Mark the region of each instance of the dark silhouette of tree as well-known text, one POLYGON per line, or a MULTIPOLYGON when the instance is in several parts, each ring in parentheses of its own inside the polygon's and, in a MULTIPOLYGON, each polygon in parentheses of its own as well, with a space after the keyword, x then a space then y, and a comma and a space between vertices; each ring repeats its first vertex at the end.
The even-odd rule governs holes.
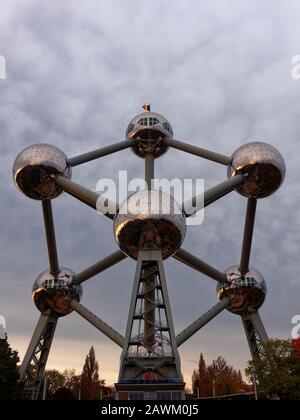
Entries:
POLYGON ((4 339, 0 339, 0 400, 17 400, 21 399, 22 388, 19 382, 19 377, 17 365, 19 361, 18 352, 12 350, 8 342, 7 337, 4 339))
POLYGON ((258 386, 259 391, 265 393, 268 397, 272 398, 276 396, 282 400, 300 400, 300 354, 297 340, 277 340, 270 340, 264 344, 261 356, 253 361, 250 361, 246 370, 246 374, 249 379, 251 379, 255 372, 259 383, 258 386))
POLYGON ((194 370, 192 376, 192 389, 193 395, 198 396, 198 392, 200 391, 200 385, 199 374, 197 370, 194 370))
POLYGON ((96 359, 94 347, 92 346, 87 356, 86 356, 81 377, 81 400, 91 400, 100 398, 100 390, 101 384, 99 380, 99 365, 96 359))
POLYGON ((54 395, 53 400, 75 400, 75 396, 74 395, 69 389, 65 387, 61 387, 56 391, 54 395))
POLYGON ((228 364, 224 358, 220 356, 215 360, 213 361, 211 365, 207 366, 206 365, 203 354, 201 353, 199 361, 198 370, 194 370, 192 377, 192 383, 194 396, 198 394, 198 386, 200 391, 200 397, 207 397, 211 396, 215 393, 216 396, 233 394, 242 392, 247 388, 242 378, 241 372, 236 370, 228 364))
POLYGON ((48 380, 47 399, 52 399, 58 390, 63 387, 65 383, 65 379, 64 374, 54 369, 50 369, 52 370, 46 370, 45 372, 45 376, 47 376, 48 380))

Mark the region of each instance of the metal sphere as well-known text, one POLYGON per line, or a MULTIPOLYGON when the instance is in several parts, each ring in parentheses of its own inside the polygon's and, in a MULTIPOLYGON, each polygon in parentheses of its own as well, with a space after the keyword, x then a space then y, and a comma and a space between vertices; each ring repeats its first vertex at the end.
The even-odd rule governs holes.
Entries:
POLYGON ((140 157, 145 158, 146 154, 151 154, 156 158, 161 156, 168 150, 168 146, 163 142, 164 138, 173 138, 173 131, 170 124, 166 118, 159 114, 151 112, 144 112, 132 119, 129 124, 126 131, 126 136, 128 140, 137 139, 138 143, 132 148, 133 152, 140 157))
POLYGON ((65 300, 67 297, 75 300, 80 301, 82 294, 82 286, 77 284, 71 285, 70 284, 74 275, 73 271, 65 267, 61 267, 60 272, 57 276, 54 276, 47 270, 41 273, 37 278, 34 283, 32 291, 32 297, 36 306, 41 313, 44 313, 50 310, 54 314, 59 317, 70 314, 72 310, 65 300))
POLYGON ((228 167, 228 177, 230 178, 239 174, 248 174, 246 182, 241 186, 237 188, 237 191, 244 196, 250 198, 263 198, 269 196, 279 188, 285 177, 286 168, 283 157, 277 149, 268 144, 260 142, 252 142, 242 146, 233 153, 231 163, 228 167))
POLYGON ((161 250, 164 259, 174 254, 180 247, 184 239, 186 231, 186 223, 185 218, 180 207, 173 197, 167 194, 153 190, 145 190, 132 195, 123 202, 114 220, 114 232, 115 238, 121 250, 130 257, 137 259, 140 250, 153 249, 161 250))
POLYGON ((15 160, 13 167, 13 177, 17 188, 27 196, 33 199, 37 200, 52 199, 58 196, 62 191, 55 183, 53 177, 57 175, 61 175, 68 179, 71 179, 71 168, 67 162, 67 156, 57 147, 47 144, 36 144, 28 147, 21 151, 15 160))
POLYGON ((248 314, 259 309, 263 304, 265 300, 267 292, 267 287, 263 276, 256 270, 254 268, 250 268, 246 275, 242 277, 238 266, 230 266, 225 272, 228 282, 229 283, 219 283, 217 290, 219 301, 225 297, 231 297, 231 304, 227 309, 232 313, 240 315, 248 314))

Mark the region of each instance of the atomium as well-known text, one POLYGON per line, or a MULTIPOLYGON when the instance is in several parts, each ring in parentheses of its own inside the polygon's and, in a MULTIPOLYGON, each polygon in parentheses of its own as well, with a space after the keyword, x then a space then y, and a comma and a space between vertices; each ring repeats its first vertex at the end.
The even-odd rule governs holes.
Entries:
POLYGON ((73 299, 80 301, 82 294, 82 286, 76 284, 70 285, 71 282, 74 275, 73 271, 65 267, 61 267, 60 272, 56 277, 47 270, 41 273, 34 282, 32 293, 32 298, 36 306, 41 313, 44 313, 49 311, 59 317, 61 317, 70 314, 72 310, 65 299, 73 299))
MULTIPOLYGON (((42 205, 48 251, 50 269, 40 274, 34 283, 32 297, 41 315, 20 369, 20 378, 25 384, 24 389, 35 400, 39 396, 46 364, 58 319, 75 311, 122 349, 119 378, 116 388, 118 396, 124 396, 137 389, 143 392, 146 380, 151 380, 151 386, 160 396, 162 384, 164 390, 176 389, 182 395, 184 382, 180 366, 179 347, 226 309, 235 314, 240 314, 252 357, 260 357, 264 344, 269 340, 258 311, 265 301, 267 290, 264 279, 258 271, 249 267, 257 203, 257 199, 269 196, 278 189, 285 177, 285 166, 282 156, 274 147, 264 143, 249 143, 241 147, 230 157, 173 139, 172 126, 162 115, 146 111, 132 119, 127 128, 126 140, 68 159, 64 153, 55 147, 43 144, 30 146, 19 154, 14 164, 13 173, 15 184, 25 195, 36 200, 42 200, 42 205), (181 248, 186 234, 187 216, 182 211, 186 203, 178 204, 172 196, 152 189, 155 165, 154 159, 164 154, 168 147, 225 165, 229 179, 204 192, 204 203, 207 207, 235 189, 248 199, 241 253, 240 266, 233 266, 222 272, 181 248), (51 200, 59 195, 63 190, 73 197, 113 219, 113 230, 115 239, 120 249, 76 274, 71 270, 59 267, 51 200), (145 159, 145 183, 148 189, 131 195, 122 203, 109 203, 115 210, 108 215, 105 197, 71 181, 71 168, 131 147, 137 156, 145 159), (82 291, 81 284, 124 260, 128 256, 137 260, 125 335, 121 334, 86 308, 80 302, 82 291), (217 292, 220 301, 176 335, 174 327, 163 260, 172 255, 176 260, 218 282, 217 292), (142 378, 141 385, 137 379, 142 378)), ((117 302, 111 301, 113 310, 118 311, 117 302)), ((186 202, 191 203, 196 202, 197 196, 186 202)))
POLYGON ((247 314, 258 310, 263 304, 265 300, 267 292, 267 287, 264 278, 258 271, 253 268, 248 269, 250 270, 242 277, 238 266, 230 266, 225 272, 228 282, 229 283, 219 283, 217 290, 219 300, 221 300, 225 297, 229 297, 231 300, 230 305, 227 309, 232 313, 240 315, 247 314))
POLYGON ((161 250, 163 259, 167 258, 174 254, 180 247, 184 239, 186 231, 186 224, 185 217, 175 199, 167 194, 153 190, 149 191, 145 190, 132 195, 122 203, 114 220, 114 232, 115 238, 121 250, 127 255, 137 260, 140 250, 151 249, 157 249, 161 250))
POLYGON ((27 196, 33 199, 37 200, 52 199, 58 196, 62 192, 61 188, 56 185, 54 181, 55 176, 60 175, 68 179, 71 179, 71 169, 67 162, 67 156, 59 149, 51 145, 42 143, 29 146, 19 153, 13 165, 13 177, 17 188, 27 196))
POLYGON ((150 154, 157 158, 164 154, 168 150, 168 146, 163 142, 164 138, 173 138, 173 131, 170 124, 166 118, 159 114, 151 112, 146 112, 141 114, 140 114, 131 120, 126 131, 126 136, 128 140, 136 139, 138 141, 136 145, 132 147, 133 152, 140 157, 144 159, 147 154, 150 154))
POLYGON ((244 184, 236 189, 237 191, 245 197, 262 198, 269 196, 279 188, 285 177, 286 170, 284 160, 282 156, 276 148, 268 144, 260 142, 252 142, 242 146, 233 153, 231 163, 228 167, 228 178, 232 178, 233 176, 247 174, 247 178, 244 184))

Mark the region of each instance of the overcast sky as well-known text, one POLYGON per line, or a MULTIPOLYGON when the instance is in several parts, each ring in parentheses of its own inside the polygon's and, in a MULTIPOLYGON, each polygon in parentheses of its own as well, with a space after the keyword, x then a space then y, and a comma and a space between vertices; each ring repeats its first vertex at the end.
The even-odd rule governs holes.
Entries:
MULTIPOLYGON (((256 140, 269 142, 279 149, 286 160, 287 174, 283 187, 271 197, 259 201, 251 264, 264 274, 268 287, 268 296, 261 313, 270 337, 290 338, 292 316, 300 313, 299 296, 299 242, 300 82, 291 78, 291 58, 300 53, 300 1, 253 0, 187 1, 87 0, 83 2, 65 1, 2 0, 0 7, 0 53, 7 61, 7 80, 0 80, 0 185, 1 201, 0 268, 1 272, 0 313, 6 317, 9 340, 23 356, 39 315, 31 300, 31 287, 36 276, 48 266, 40 203, 29 199, 16 190, 11 177, 12 162, 19 151, 32 143, 45 142, 58 146, 70 156, 122 140, 129 120, 141 111, 143 103, 152 102, 152 110, 164 114, 172 124, 176 138, 229 155, 244 142, 256 140)), ((112 224, 91 209, 64 194, 53 202, 60 263, 78 272, 117 249, 112 233, 112 224)), ((246 202, 243 197, 233 193, 206 209, 204 225, 190 228, 183 247, 221 270, 239 262, 246 202)), ((76 367, 79 373, 89 347, 94 344, 102 375, 110 384, 117 379, 120 350, 78 316, 73 314, 60 320, 47 366, 60 369, 76 367)), ((182 369, 188 383, 201 351, 209 361, 221 354, 238 368, 243 369, 250 357, 240 318, 225 312, 181 348, 182 369)), ((133 261, 128 260, 85 283, 82 303, 124 334, 135 266, 133 261)), ((171 260, 165 263, 175 324, 177 332, 216 303, 215 282, 171 260)), ((226 179, 226 168, 176 151, 171 151, 157 161, 157 176, 205 179, 206 188, 226 179)), ((73 169, 73 179, 94 190, 98 180, 104 177, 117 178, 118 170, 128 169, 130 177, 143 176, 143 161, 127 150, 73 169)))

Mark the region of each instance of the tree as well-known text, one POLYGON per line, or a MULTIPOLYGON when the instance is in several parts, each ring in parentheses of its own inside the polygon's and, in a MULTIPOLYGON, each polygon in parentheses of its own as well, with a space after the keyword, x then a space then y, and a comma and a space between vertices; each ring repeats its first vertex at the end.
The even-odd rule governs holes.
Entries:
POLYGON ((0 339, 0 400, 16 400, 21 399, 22 388, 19 382, 19 377, 17 365, 19 361, 18 352, 12 350, 8 342, 7 337, 4 339, 0 339))
POLYGON ((200 385, 199 374, 197 370, 194 370, 192 376, 192 389, 193 395, 198 396, 198 393, 200 389, 200 385))
POLYGON ((75 400, 74 394, 67 388, 65 387, 60 387, 55 393, 53 399, 56 400, 75 400))
POLYGON ((101 384, 99 380, 99 365, 96 359, 94 347, 92 346, 88 354, 85 359, 85 363, 83 367, 83 371, 81 377, 81 399, 86 400, 92 400, 100 397, 100 390, 101 384))
POLYGON ((258 388, 260 392, 264 392, 270 397, 276 396, 283 400, 300 400, 300 355, 298 349, 298 341, 284 340, 274 339, 276 340, 271 340, 264 344, 261 356, 256 358, 248 363, 248 367, 246 370, 246 374, 248 378, 252 378, 255 372, 259 383, 258 388))
POLYGON ((241 372, 236 370, 226 362, 224 358, 220 356, 215 360, 213 360, 212 364, 207 367, 202 353, 201 353, 199 361, 198 370, 194 370, 192 377, 192 383, 194 396, 198 394, 198 387, 200 388, 200 397, 207 397, 215 395, 225 395, 238 393, 245 390, 246 386, 242 378, 241 372))
POLYGON ((53 369, 51 370, 46 370, 45 372, 45 376, 47 376, 48 380, 48 386, 47 397, 48 399, 52 399, 57 391, 59 389, 63 387, 65 382, 65 378, 63 374, 57 370, 53 369))

